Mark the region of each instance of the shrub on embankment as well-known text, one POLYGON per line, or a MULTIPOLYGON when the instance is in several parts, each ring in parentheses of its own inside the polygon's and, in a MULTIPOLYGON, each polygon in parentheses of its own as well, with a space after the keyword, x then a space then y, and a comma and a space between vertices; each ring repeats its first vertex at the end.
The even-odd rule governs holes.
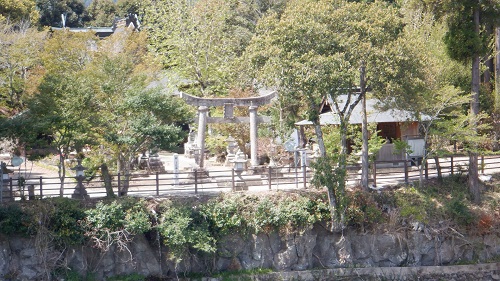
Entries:
MULTIPOLYGON (((182 251, 192 248, 207 252, 215 251, 217 239, 222 236, 237 232, 243 234, 255 234, 272 231, 289 231, 305 229, 311 227, 316 223, 328 222, 330 213, 325 192, 311 190, 298 192, 278 192, 259 194, 234 193, 202 198, 131 198, 105 199, 97 201, 82 201, 65 198, 51 198, 40 200, 7 203, 0 206, 0 234, 13 235, 33 236, 42 231, 50 234, 59 246, 91 244, 95 246, 104 246, 104 240, 115 241, 138 234, 156 231, 160 234, 163 244, 170 247, 180 255, 182 251)), ((498 221, 500 201, 500 191, 498 185, 491 185, 482 206, 475 206, 470 203, 465 187, 459 185, 456 179, 450 177, 444 184, 432 185, 422 189, 413 187, 396 187, 380 192, 364 192, 358 189, 348 192, 348 204, 346 209, 347 225, 363 232, 380 225, 399 227, 416 223, 431 225, 445 221, 458 230, 484 233, 494 229, 493 224, 498 221)))
MULTIPOLYGON (((151 199, 125 198, 97 201, 80 201, 64 198, 58 198, 21 202, 13 202, 0 207, 0 234, 34 237, 39 245, 62 249, 77 245, 90 245, 104 252, 114 247, 125 249, 136 234, 143 234, 151 240, 156 239, 169 249, 166 258, 176 263, 193 254, 212 255, 217 253, 220 240, 229 235, 237 234, 243 237, 254 234, 278 232, 283 234, 304 231, 318 224, 326 226, 330 213, 325 192, 313 191, 296 192, 277 192, 262 194, 224 194, 210 198, 189 198, 151 199)), ((402 228, 417 229, 425 227, 432 230, 451 229, 457 232, 483 234, 493 232, 499 229, 495 224, 499 221, 500 192, 498 184, 488 186, 489 191, 484 193, 486 199, 481 207, 470 204, 465 187, 461 183, 461 179, 450 178, 440 185, 430 185, 426 188, 402 187, 389 189, 382 192, 364 192, 357 190, 348 193, 346 214, 348 227, 362 232, 395 231, 402 228)), ((57 261, 50 270, 56 273, 57 261)))

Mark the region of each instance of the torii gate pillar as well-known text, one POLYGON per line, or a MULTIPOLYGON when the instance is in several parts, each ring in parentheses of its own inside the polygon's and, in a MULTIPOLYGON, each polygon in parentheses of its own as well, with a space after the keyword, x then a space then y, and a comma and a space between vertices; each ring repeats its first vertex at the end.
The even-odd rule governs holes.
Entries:
POLYGON ((256 167, 254 166, 258 166, 259 163, 257 157, 258 153, 257 138, 258 140, 257 111, 258 107, 256 106, 251 106, 249 107, 250 129, 250 139, 251 151, 250 155, 251 159, 251 166, 256 167))
POLYGON ((202 168, 204 167, 204 162, 205 154, 204 156, 205 146, 205 134, 207 122, 207 114, 208 110, 209 110, 207 106, 199 106, 198 111, 198 134, 197 143, 199 150, 200 148, 199 155, 199 163, 197 163, 201 169, 202 168))

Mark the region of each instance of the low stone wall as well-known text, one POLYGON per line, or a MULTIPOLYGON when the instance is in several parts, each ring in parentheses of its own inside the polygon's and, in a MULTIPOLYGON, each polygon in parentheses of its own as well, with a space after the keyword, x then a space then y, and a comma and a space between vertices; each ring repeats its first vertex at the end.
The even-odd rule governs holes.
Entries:
MULTIPOLYGON (((148 239, 144 236, 137 236, 124 250, 112 247, 104 253, 89 247, 75 247, 71 249, 58 250, 51 247, 50 242, 46 237, 26 238, 0 237, 0 280, 48 280, 49 274, 56 266, 70 268, 83 274, 92 272, 97 279, 103 280, 107 277, 137 273, 147 276, 182 276, 184 272, 194 272, 242 270, 261 268, 268 268, 280 273, 271 273, 267 279, 263 276, 256 276, 254 280, 328 280, 334 276, 356 277, 369 276, 385 276, 383 280, 402 280, 397 276, 408 276, 408 280, 425 273, 432 279, 433 272, 438 273, 449 270, 445 267, 431 267, 461 263, 479 263, 498 259, 500 255, 500 237, 495 234, 469 237, 450 231, 445 235, 431 232, 419 227, 414 230, 373 234, 362 234, 348 229, 342 234, 332 233, 320 225, 316 225, 313 229, 286 234, 274 232, 265 234, 243 236, 235 234, 220 239, 217 254, 210 256, 194 253, 183 258, 182 262, 177 265, 168 260, 169 252, 165 247, 160 247, 156 239, 148 239)), ((459 279, 459 274, 455 280, 499 280, 498 263, 489 265, 453 267, 450 273, 460 272, 470 277, 469 279, 459 279)))
MULTIPOLYGON (((500 280, 500 263, 491 263, 487 264, 448 266, 407 267, 387 267, 365 268, 356 268, 334 269, 285 272, 279 272, 252 276, 251 281, 279 281, 283 280, 292 281, 317 281, 348 280, 352 281, 389 280, 407 281, 420 280, 435 281, 442 280, 467 281, 473 280, 478 281, 487 281, 500 280)), ((242 277, 231 276, 231 280, 236 281, 249 281, 249 276, 242 277)), ((227 280, 227 276, 226 279, 218 278, 203 278, 202 281, 218 281, 227 280)))

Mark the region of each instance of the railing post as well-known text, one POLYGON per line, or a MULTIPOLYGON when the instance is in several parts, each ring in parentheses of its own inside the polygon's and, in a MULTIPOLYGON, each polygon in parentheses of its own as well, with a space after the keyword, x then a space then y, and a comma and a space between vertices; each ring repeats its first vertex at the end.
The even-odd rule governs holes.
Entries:
POLYGON ((121 174, 119 171, 117 177, 118 185, 117 183, 118 189, 118 197, 122 196, 121 195, 121 174))
POLYGON ((159 174, 160 173, 156 172, 156 195, 159 196, 159 174))
POLYGON ((373 169, 373 177, 374 185, 376 188, 377 183, 376 178, 377 173, 376 162, 374 162, 373 169))
POLYGON ((454 173, 454 158, 452 155, 451 157, 450 163, 451 167, 451 175, 455 174, 454 173))
POLYGON ((426 160, 422 162, 422 166, 423 164, 425 168, 425 179, 428 180, 429 178, 429 174, 428 176, 429 171, 428 170, 428 166, 427 159, 424 159, 426 160))
POLYGON ((307 185, 306 176, 307 172, 306 171, 307 167, 304 163, 303 170, 303 185, 304 189, 307 189, 307 185))
POLYGON ((271 190, 271 186, 272 184, 271 180, 272 174, 272 169, 269 165, 268 170, 268 186, 269 190, 271 190))
POLYGON ((484 155, 481 155, 481 165, 480 163, 481 167, 481 173, 484 174, 484 166, 485 168, 484 159, 484 155))
POLYGON ((15 198, 13 196, 13 182, 12 178, 9 178, 10 194, 10 200, 15 200, 15 198))
POLYGON ((234 168, 230 171, 232 171, 232 176, 231 174, 232 182, 232 190, 234 193, 235 189, 235 173, 234 168))
POLYGON ((198 194, 198 170, 196 169, 194 169, 194 174, 195 172, 194 176, 195 182, 195 194, 198 194))
POLYGON ((43 179, 41 175, 39 179, 40 189, 40 199, 44 198, 43 197, 43 187, 42 189, 43 179))
POLYGON ((305 190, 307 187, 306 182, 306 178, 307 160, 307 154, 306 150, 301 150, 301 160, 302 168, 303 186, 305 190))
POLYGON ((409 183, 408 168, 408 160, 404 160, 404 170, 405 184, 408 184, 409 183))

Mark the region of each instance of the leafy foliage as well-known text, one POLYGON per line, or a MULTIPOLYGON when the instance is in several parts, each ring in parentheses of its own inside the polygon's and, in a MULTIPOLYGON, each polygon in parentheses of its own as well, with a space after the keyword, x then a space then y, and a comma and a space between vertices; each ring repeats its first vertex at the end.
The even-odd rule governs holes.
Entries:
POLYGON ((157 228, 162 238, 165 245, 168 246, 171 252, 171 258, 175 260, 179 260, 183 258, 186 253, 191 249, 202 251, 206 253, 212 253, 216 251, 215 243, 216 241, 212 234, 208 229, 208 224, 204 218, 199 215, 198 211, 188 207, 183 207, 179 206, 175 207, 164 205, 162 208, 157 228))
POLYGON ((33 218, 28 214, 22 210, 19 206, 13 205, 9 205, 5 206, 0 206, 0 233, 7 235, 18 234, 28 235, 30 232, 30 226, 33 222, 33 218))
POLYGON ((66 17, 66 21, 65 26, 70 27, 83 27, 86 20, 85 15, 85 7, 83 2, 79 0, 36 0, 36 5, 40 13, 40 26, 55 26, 62 27, 62 20, 61 16, 63 13, 66 17))
POLYGON ((346 219, 348 224, 358 226, 362 229, 369 225, 382 222, 384 218, 381 208, 378 205, 372 195, 367 192, 359 190, 355 190, 353 193, 349 193, 348 206, 346 212, 346 219))
POLYGON ((343 187, 346 180, 346 169, 342 167, 337 166, 333 159, 329 157, 321 157, 317 161, 311 165, 315 170, 314 176, 311 182, 316 188, 326 187, 329 191, 329 200, 334 200, 333 205, 330 201, 330 207, 332 210, 332 214, 331 219, 335 221, 343 223, 345 211, 347 206, 347 199, 345 191, 343 187))
POLYGON ((26 109, 27 103, 38 83, 41 75, 39 67, 40 61, 40 54, 43 48, 44 39, 46 35, 45 31, 40 32, 30 26, 25 22, 11 22, 0 19, 0 107, 4 108, 0 114, 10 117, 26 109))
POLYGON ((123 200, 116 200, 109 203, 100 202, 92 209, 85 211, 86 216, 84 224, 87 230, 97 230, 97 235, 104 235, 105 232, 112 232, 126 230, 130 235, 144 233, 150 230, 152 226, 151 223, 150 214, 147 209, 143 200, 139 200, 132 198, 127 198, 123 200))
POLYGON ((79 223, 85 216, 85 214, 80 201, 66 198, 52 198, 42 201, 37 201, 35 207, 29 211, 33 213, 38 225, 35 229, 35 233, 44 233, 41 235, 49 236, 52 241, 56 247, 63 249, 69 245, 79 245, 85 242, 84 230, 79 223))
POLYGON ((0 6, 0 21, 7 19, 12 22, 26 21, 30 21, 34 23, 38 21, 39 17, 39 12, 35 8, 36 0, 4 0, 0 6))

